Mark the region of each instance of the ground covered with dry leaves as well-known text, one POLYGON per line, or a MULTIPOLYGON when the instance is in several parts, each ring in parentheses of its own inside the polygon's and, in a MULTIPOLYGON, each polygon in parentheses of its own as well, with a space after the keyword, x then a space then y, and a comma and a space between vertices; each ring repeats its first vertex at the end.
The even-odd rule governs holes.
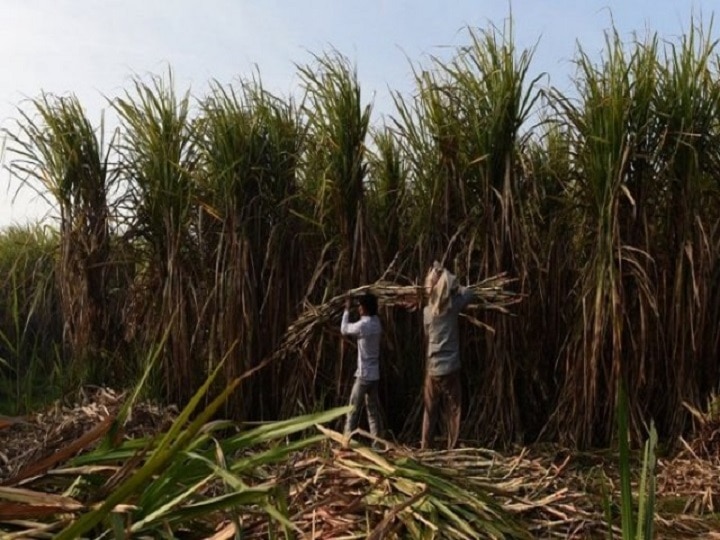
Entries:
MULTIPOLYGON (((612 500, 611 513, 616 514, 619 492, 616 456, 609 451, 577 452, 543 444, 506 453, 479 448, 462 448, 452 451, 423 452, 394 445, 379 455, 366 449, 346 447, 331 438, 323 445, 296 453, 288 464, 270 472, 287 488, 289 517, 311 538, 337 538, 368 530, 369 523, 377 538, 391 536, 401 504, 388 512, 389 504, 376 504, 376 497, 400 497, 404 484, 393 481, 393 471, 418 463, 459 482, 481 486, 508 513, 526 526, 533 538, 607 538, 604 500, 612 500)), ((84 392, 74 404, 57 404, 45 412, 21 419, 0 418, 0 486, 35 489, 72 457, 96 445, 107 434, 124 397, 108 389, 95 389, 84 392)), ((655 524, 658 538, 720 538, 720 500, 720 423, 703 425, 696 437, 679 443, 680 450, 672 456, 659 457, 657 473, 657 510, 655 524)), ((145 403, 134 406, 122 432, 114 437, 139 437, 161 432, 170 426, 178 411, 145 403)), ((245 538, 267 537, 267 525, 262 518, 251 513, 243 522, 245 538)), ((17 515, 19 507, 0 502, 0 537, 4 537, 2 522, 16 525, 31 516, 17 515)), ((235 525, 218 518, 215 538, 231 538, 235 525)))

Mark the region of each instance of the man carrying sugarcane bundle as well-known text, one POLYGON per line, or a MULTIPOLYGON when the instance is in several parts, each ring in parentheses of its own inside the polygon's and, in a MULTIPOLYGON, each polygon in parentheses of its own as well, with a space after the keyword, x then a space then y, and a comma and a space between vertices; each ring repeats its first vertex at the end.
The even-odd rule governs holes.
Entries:
POLYGON ((456 277, 435 261, 428 273, 424 284, 428 300, 423 312, 426 352, 426 373, 423 393, 424 409, 421 445, 422 449, 430 448, 438 419, 440 402, 444 402, 448 440, 448 450, 456 445, 459 435, 461 412, 461 390, 458 318, 460 313, 474 298, 472 290, 458 285, 456 277))
POLYGON ((377 439, 381 437, 382 431, 382 418, 378 394, 380 341, 382 332, 382 325, 377 315, 378 307, 377 297, 368 292, 359 297, 358 312, 361 318, 355 322, 350 322, 350 314, 351 298, 346 298, 341 324, 341 333, 346 336, 353 336, 357 338, 357 368, 355 374, 355 381, 351 392, 350 403, 352 410, 347 414, 344 433, 348 438, 358 428, 361 408, 364 401, 366 407, 369 427, 371 435, 375 438, 372 447, 377 448, 377 439))

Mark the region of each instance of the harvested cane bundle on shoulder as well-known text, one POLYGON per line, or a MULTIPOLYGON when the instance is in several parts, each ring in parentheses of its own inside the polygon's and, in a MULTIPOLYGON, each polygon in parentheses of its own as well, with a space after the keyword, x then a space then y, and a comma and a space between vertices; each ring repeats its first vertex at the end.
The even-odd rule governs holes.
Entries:
MULTIPOLYGON (((382 280, 377 282, 350 290, 343 294, 337 295, 321 305, 306 304, 304 309, 297 319, 288 327, 277 349, 271 358, 278 359, 302 351, 309 345, 311 338, 325 326, 336 323, 344 308, 345 300, 348 296, 355 298, 361 296, 367 292, 371 292, 377 297, 379 305, 383 307, 408 307, 409 301, 417 305, 425 300, 427 295, 424 287, 420 285, 399 285, 382 280)), ((468 307, 472 309, 492 310, 510 315, 509 307, 521 301, 522 295, 505 289, 514 280, 503 274, 498 274, 466 287, 475 294, 475 299, 468 307)), ((473 324, 486 328, 486 326, 475 318, 468 316, 467 319, 473 324)))

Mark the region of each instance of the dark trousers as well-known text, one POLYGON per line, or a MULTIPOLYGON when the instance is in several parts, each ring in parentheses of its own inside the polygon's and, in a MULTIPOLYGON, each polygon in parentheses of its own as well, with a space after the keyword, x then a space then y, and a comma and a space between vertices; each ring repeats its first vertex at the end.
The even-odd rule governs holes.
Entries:
POLYGON ((447 428, 447 446, 450 450, 456 445, 459 435, 461 411, 461 387, 460 370, 441 376, 426 375, 423 394, 424 402, 424 413, 423 418, 421 448, 425 449, 431 447, 439 416, 441 402, 444 406, 447 428))
POLYGON ((366 381, 356 377, 352 390, 349 403, 354 408, 347 414, 344 433, 349 436, 358 426, 363 403, 365 403, 367 412, 369 429, 371 434, 376 437, 381 437, 382 433, 382 420, 378 392, 378 385, 379 381, 366 381))

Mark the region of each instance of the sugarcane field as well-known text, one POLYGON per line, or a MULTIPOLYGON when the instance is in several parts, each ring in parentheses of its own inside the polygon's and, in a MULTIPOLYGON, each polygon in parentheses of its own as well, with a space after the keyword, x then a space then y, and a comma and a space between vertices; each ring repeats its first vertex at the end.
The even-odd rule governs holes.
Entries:
POLYGON ((599 59, 577 44, 571 88, 561 90, 534 73, 534 49, 517 47, 511 23, 465 28, 449 55, 408 60, 413 92, 393 92, 393 111, 378 117, 357 76, 362 67, 335 48, 296 65, 298 88, 285 97, 266 89, 258 72, 196 91, 179 84, 170 68, 160 74, 137 75, 107 100, 103 116, 92 118, 77 95, 42 92, 21 103, 3 136, 2 165, 21 189, 48 202, 49 220, 0 228, 0 539, 511 539, 720 539, 720 36, 712 24, 694 17, 680 35, 622 35, 610 26, 599 59))

